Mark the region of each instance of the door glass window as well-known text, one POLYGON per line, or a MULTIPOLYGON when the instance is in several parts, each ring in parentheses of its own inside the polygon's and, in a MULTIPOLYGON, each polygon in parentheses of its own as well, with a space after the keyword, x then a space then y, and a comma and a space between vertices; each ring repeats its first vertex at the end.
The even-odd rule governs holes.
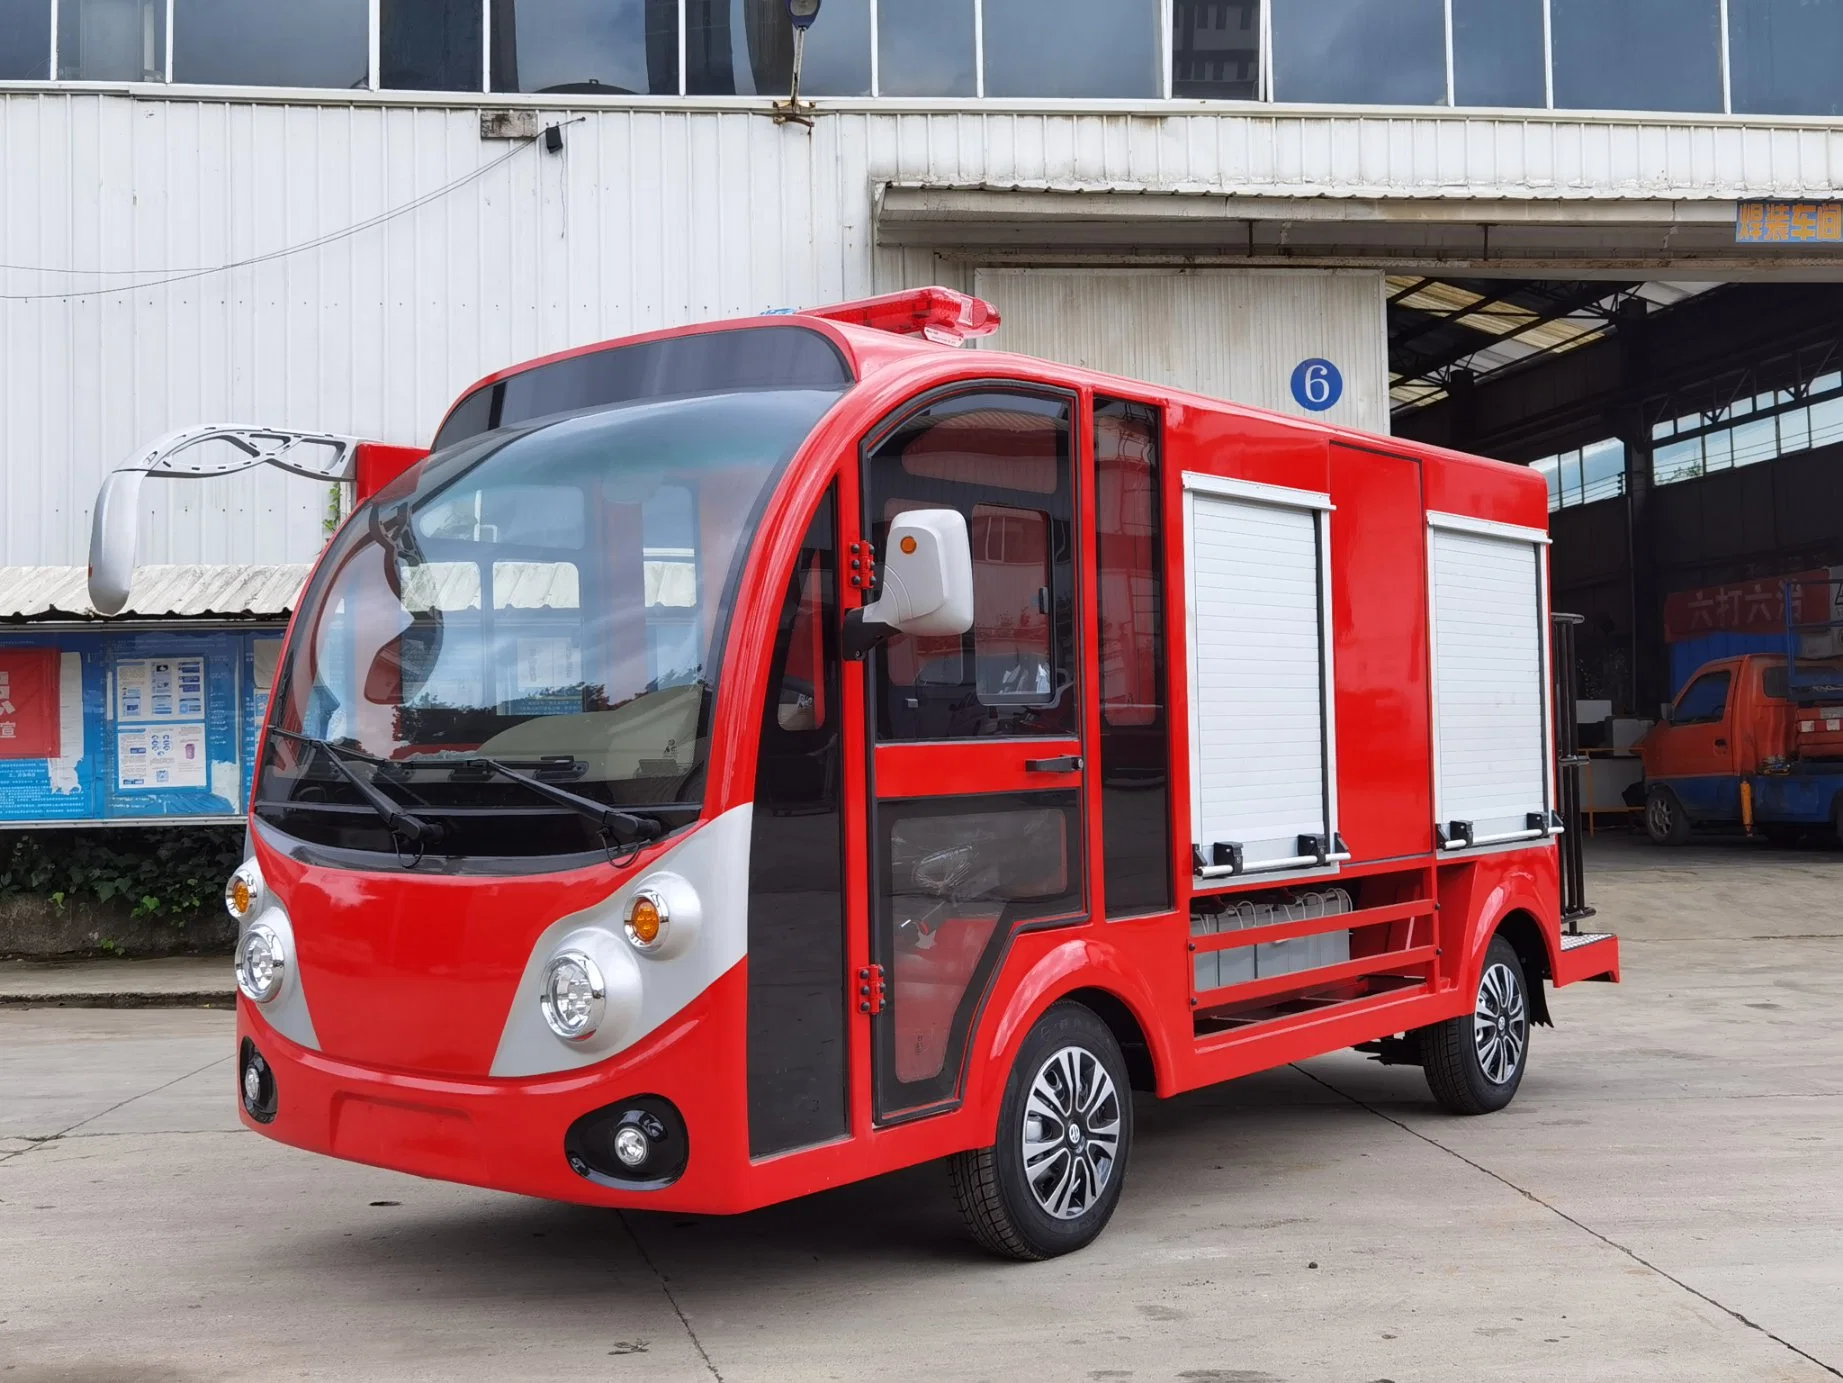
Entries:
POLYGON ((891 1045, 879 1066, 880 1108, 885 1112, 927 1106, 954 1095, 973 1013, 1012 932, 1020 923, 1077 912, 1084 896, 1077 793, 1060 792, 921 799, 880 804, 882 903, 886 955, 891 957, 889 1021, 882 1026, 879 1039, 891 1045))
POLYGON ((1678 725, 1717 722, 1725 715, 1731 680, 1731 672, 1721 671, 1700 676, 1681 694, 1673 711, 1672 723, 1678 725))
POLYGON ((894 637, 881 647, 876 659, 878 731, 884 741, 1074 734, 1073 543, 1070 521, 1070 413, 1066 400, 978 393, 941 400, 910 416, 879 445, 868 463, 874 544, 883 545, 894 517, 919 508, 953 508, 966 517, 974 569, 974 627, 961 637, 894 637))

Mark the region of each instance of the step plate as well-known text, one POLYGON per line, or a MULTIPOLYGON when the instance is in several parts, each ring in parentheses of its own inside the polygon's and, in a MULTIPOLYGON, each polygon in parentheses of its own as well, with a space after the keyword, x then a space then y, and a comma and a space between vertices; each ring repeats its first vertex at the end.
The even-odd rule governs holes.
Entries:
POLYGON ((1565 934, 1561 935, 1561 950, 1565 952, 1614 938, 1616 934, 1610 933, 1591 933, 1565 934))

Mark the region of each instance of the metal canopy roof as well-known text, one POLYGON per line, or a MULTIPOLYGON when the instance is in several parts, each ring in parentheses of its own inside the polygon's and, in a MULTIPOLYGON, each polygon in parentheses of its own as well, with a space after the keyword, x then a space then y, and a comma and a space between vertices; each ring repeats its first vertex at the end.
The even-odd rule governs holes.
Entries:
POLYGON ((1391 399, 1398 414, 1445 397, 1453 374, 1463 371, 1479 378, 1508 367, 1582 346, 1609 333, 1623 301, 1640 300, 1650 312, 1660 310, 1721 285, 1699 282, 1622 283, 1599 281, 1443 278, 1393 274, 1387 281, 1391 399))
POLYGON ((303 564, 245 566, 199 565, 153 565, 136 568, 130 601, 117 617, 100 616, 88 600, 86 568, 59 566, 0 566, 0 621, 15 623, 121 622, 152 619, 284 620, 289 616, 311 569, 303 564))

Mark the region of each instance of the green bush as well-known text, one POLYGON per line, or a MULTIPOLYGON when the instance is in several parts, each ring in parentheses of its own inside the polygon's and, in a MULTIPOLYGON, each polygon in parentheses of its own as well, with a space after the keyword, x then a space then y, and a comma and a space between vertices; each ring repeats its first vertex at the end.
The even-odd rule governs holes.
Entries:
POLYGON ((126 901, 135 917, 157 915, 178 925, 203 911, 220 907, 225 881, 242 858, 242 826, 189 826, 172 828, 90 829, 0 832, 0 897, 39 896, 59 905, 81 897, 103 903, 126 901))

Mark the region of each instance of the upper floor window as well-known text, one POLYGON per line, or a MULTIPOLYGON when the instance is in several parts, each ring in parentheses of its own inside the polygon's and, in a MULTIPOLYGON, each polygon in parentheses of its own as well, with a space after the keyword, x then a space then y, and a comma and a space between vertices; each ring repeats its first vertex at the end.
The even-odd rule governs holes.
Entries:
MULTIPOLYGON (((1843 113, 1843 0, 826 0, 805 40, 800 89, 809 96, 1053 101, 1195 99, 1330 104, 1693 111, 1830 116, 1843 113)), ((584 95, 783 97, 791 86, 795 40, 783 0, 226 0, 0 0, 0 80, 63 80, 584 95)))
POLYGON ((1543 475, 1548 484, 1550 511, 1623 495, 1626 459, 1624 442, 1614 437, 1529 463, 1532 469, 1543 475))

